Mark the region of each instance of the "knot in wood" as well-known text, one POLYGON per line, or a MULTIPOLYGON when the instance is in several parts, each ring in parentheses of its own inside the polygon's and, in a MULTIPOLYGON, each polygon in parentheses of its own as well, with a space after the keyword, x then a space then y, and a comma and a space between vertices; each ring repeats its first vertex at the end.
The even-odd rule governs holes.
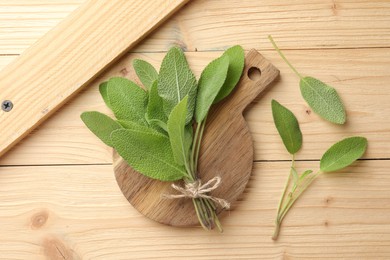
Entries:
POLYGON ((31 217, 31 228, 34 229, 38 229, 44 226, 47 221, 49 217, 49 213, 48 212, 44 210, 44 211, 39 212, 35 214, 31 217))

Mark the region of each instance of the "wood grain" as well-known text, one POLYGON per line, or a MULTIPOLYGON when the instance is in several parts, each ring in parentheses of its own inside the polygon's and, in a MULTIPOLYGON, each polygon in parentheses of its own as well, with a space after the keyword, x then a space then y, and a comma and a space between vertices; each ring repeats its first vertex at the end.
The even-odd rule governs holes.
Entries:
MULTIPOLYGON (((44 259, 49 245, 55 245, 65 254, 71 254, 81 257, 77 259, 257 259, 390 259, 390 188, 389 161, 361 161, 340 173, 320 176, 296 204, 284 221, 280 238, 275 244, 271 239, 278 200, 288 173, 289 162, 255 163, 252 177, 246 190, 229 214, 221 220, 226 230, 223 234, 203 231, 200 227, 186 228, 174 228, 159 224, 145 218, 129 205, 117 185, 111 165, 93 166, 9 167, 0 167, 0 221, 1 225, 0 252, 1 259, 44 259)), ((298 162, 297 167, 301 170, 309 168, 318 169, 318 162, 298 162)))
POLYGON ((29 47, 50 30, 59 23, 73 11, 86 1, 84 0, 1 0, 0 5, 0 54, 20 54, 29 47))
POLYGON ((59 23, 73 11, 81 5, 86 0, 1 0, 0 5, 0 54, 20 54, 29 47, 50 30, 59 23))
POLYGON ((100 72, 117 59, 125 52, 134 46, 161 23, 189 0, 162 0, 147 2, 140 0, 132 1, 120 0, 116 1, 102 0, 94 1, 88 1, 26 51, 21 56, 0 72, 0 102, 10 99, 15 107, 9 112, 0 111, 0 156, 2 155, 52 114, 83 87, 87 85, 100 72))
MULTIPOLYGON (((245 65, 242 78, 231 95, 213 107, 209 113, 200 152, 198 176, 204 183, 219 175, 222 180, 221 185, 209 194, 233 203, 244 190, 252 171, 253 159, 253 142, 247 125, 242 114, 245 108, 277 78, 279 71, 256 50, 252 50, 245 56, 245 65), (248 77, 249 69, 256 68, 261 71, 261 75, 255 81, 248 77)), ((189 226, 199 224, 192 200, 187 198, 177 199, 167 199, 162 197, 163 194, 177 194, 171 187, 171 183, 151 179, 139 173, 133 169, 115 152, 114 157, 114 169, 117 182, 127 200, 141 213, 147 217, 160 223, 175 226, 189 226)), ((183 182, 177 182, 176 185, 182 186, 183 182)))
MULTIPOLYGON (((232 44, 242 44, 246 49, 257 48, 264 50, 273 48, 267 39, 267 35, 271 34, 288 49, 358 48, 371 47, 390 47, 390 1, 383 0, 313 0, 309 2, 305 0, 282 1, 266 0, 222 0, 194 0, 188 5, 133 51, 140 52, 153 52, 166 51, 172 44, 178 44, 189 51, 221 50, 232 44)), ((42 36, 70 11, 83 2, 83 0, 44 0, 2 0, 0 6, 0 54, 19 54, 31 44, 42 36)))
MULTIPOLYGON (((369 141, 369 148, 364 158, 390 158, 390 121, 387 117, 390 113, 390 94, 387 82, 390 82, 390 48, 379 49, 333 50, 285 50, 285 54, 301 73, 319 78, 336 88, 340 94, 346 106, 348 116, 346 125, 340 127, 325 122, 310 110, 301 96, 298 85, 299 80, 274 51, 262 51, 263 55, 280 69, 281 75, 271 91, 267 92, 260 100, 255 100, 245 115, 247 121, 254 140, 255 160, 285 160, 291 159, 284 147, 273 123, 270 104, 271 99, 275 99, 292 110, 299 120, 304 136, 303 147, 297 156, 298 160, 319 159, 323 153, 332 143, 351 135, 362 135, 367 137, 369 141)), ((0 159, 0 165, 79 164, 112 163, 112 151, 97 139, 83 124, 79 117, 83 111, 96 110, 109 113, 98 91, 98 84, 111 76, 124 76, 134 80, 137 78, 130 62, 135 58, 142 58, 150 62, 158 68, 165 53, 146 53, 142 54, 129 54, 103 74, 84 91, 35 131, 9 154, 0 159)), ((191 67, 198 77, 207 63, 221 54, 221 52, 197 52, 195 53, 186 53, 191 67)), ((0 56, 0 66, 2 60, 0 56)))
MULTIPOLYGON (((0 160, 0 165, 46 165, 42 166, 16 166, 0 167, 0 259, 6 259, 82 259, 342 259, 390 259, 390 176, 388 172, 390 165, 390 93, 389 89, 390 75, 390 2, 386 0, 279 0, 194 0, 133 50, 137 54, 130 54, 106 71, 84 91, 25 139, 0 160), (254 172, 245 192, 234 205, 234 210, 221 220, 226 230, 223 236, 213 232, 206 233, 198 227, 188 228, 174 228, 158 224, 145 218, 129 205, 117 185, 112 167, 112 152, 85 128, 79 118, 81 111, 96 110, 108 112, 98 94, 97 83, 115 74, 135 79, 131 64, 131 58, 144 58, 156 65, 160 63, 164 52, 175 43, 187 50, 191 66, 198 75, 208 62, 229 46, 240 43, 247 49, 256 48, 281 71, 281 76, 273 88, 260 99, 253 102, 245 116, 254 139, 255 159, 268 162, 254 163, 254 172), (341 173, 321 176, 306 193, 286 218, 279 242, 271 242, 276 207, 287 175, 289 163, 281 161, 289 159, 273 125, 269 102, 273 97, 289 108, 298 116, 304 136, 304 146, 298 156, 299 160, 318 159, 330 144, 348 135, 363 135, 369 138, 369 147, 365 157, 373 160, 361 161, 341 173), (266 38, 271 33, 292 63, 304 74, 317 77, 337 88, 349 112, 347 126, 339 128, 322 121, 308 109, 299 92, 298 80, 273 50, 266 38), (48 166, 62 163, 69 166, 48 166)), ((4 67, 85 0, 0 0, 0 67, 4 67)), ((299 170, 318 169, 318 162, 298 161, 299 170)), ((19 71, 18 75, 24 78, 24 73, 19 71)))

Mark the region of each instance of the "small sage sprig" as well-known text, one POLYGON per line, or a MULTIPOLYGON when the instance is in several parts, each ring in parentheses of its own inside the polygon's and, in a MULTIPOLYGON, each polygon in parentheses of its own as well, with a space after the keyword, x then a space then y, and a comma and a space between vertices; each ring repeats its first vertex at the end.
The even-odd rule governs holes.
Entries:
POLYGON ((300 88, 302 96, 315 113, 316 113, 324 119, 333 123, 338 124, 344 124, 346 120, 346 113, 342 102, 338 94, 334 88, 315 78, 306 76, 302 76, 292 65, 287 59, 278 47, 272 37, 273 36, 269 36, 269 39, 278 53, 282 58, 300 79, 300 88))
POLYGON ((275 125, 287 150, 292 156, 292 161, 288 178, 277 209, 277 216, 275 222, 275 230, 272 239, 276 240, 278 238, 280 227, 285 216, 296 201, 309 186, 320 174, 332 172, 345 168, 361 157, 364 153, 367 147, 367 139, 363 137, 351 137, 341 140, 330 147, 323 155, 320 161, 320 169, 313 174, 313 170, 307 170, 301 173, 297 172, 295 164, 295 156, 302 146, 302 134, 297 120, 294 114, 289 110, 276 101, 272 99, 272 112, 275 125))
MULTIPOLYGON (((89 129, 107 145, 113 147, 132 168, 145 176, 162 181, 172 181, 183 180, 188 184, 198 181, 198 166, 199 153, 207 117, 210 107, 230 94, 240 79, 244 65, 244 52, 241 46, 235 46, 230 48, 220 57, 208 64, 202 73, 198 83, 181 49, 174 47, 168 51, 162 62, 159 72, 148 62, 141 60, 134 60, 133 65, 137 75, 144 86, 145 90, 126 78, 114 77, 100 85, 99 89, 105 103, 114 113, 116 120, 99 112, 94 111, 82 113, 81 118, 89 129)), ((214 202, 210 199, 200 197, 192 199, 200 224, 207 230, 217 227, 222 233, 222 227, 218 219, 214 202)))

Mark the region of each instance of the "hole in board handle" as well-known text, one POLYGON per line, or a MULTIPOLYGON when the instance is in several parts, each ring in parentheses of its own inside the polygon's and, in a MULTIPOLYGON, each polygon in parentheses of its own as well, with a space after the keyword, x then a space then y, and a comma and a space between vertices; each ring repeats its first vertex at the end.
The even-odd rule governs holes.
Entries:
POLYGON ((250 80, 254 81, 258 81, 261 77, 261 70, 259 68, 255 67, 252 67, 248 70, 247 74, 250 80))

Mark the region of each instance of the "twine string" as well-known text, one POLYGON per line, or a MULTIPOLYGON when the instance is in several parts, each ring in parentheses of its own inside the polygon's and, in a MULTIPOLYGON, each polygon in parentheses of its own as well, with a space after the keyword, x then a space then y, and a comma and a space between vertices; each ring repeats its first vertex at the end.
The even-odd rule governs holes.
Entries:
POLYGON ((168 199, 187 198, 202 198, 209 199, 213 201, 225 209, 230 209, 230 203, 223 199, 208 195, 208 193, 214 190, 220 186, 222 180, 220 176, 216 176, 204 184, 201 183, 201 180, 197 180, 192 182, 185 183, 184 187, 179 186, 174 183, 170 186, 181 194, 164 194, 163 197, 168 199))

